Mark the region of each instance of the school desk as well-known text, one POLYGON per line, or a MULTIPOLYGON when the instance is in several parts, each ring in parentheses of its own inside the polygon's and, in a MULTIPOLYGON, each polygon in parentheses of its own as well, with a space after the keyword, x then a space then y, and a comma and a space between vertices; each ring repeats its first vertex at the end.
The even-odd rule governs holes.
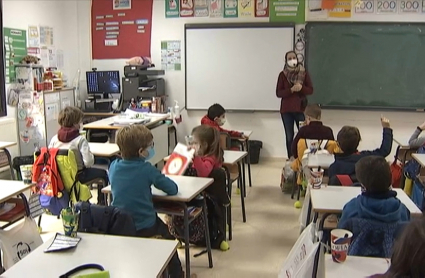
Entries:
POLYGON ((0 141, 0 150, 3 150, 5 153, 7 157, 8 162, 11 175, 12 180, 15 180, 16 178, 15 173, 13 167, 12 161, 10 153, 7 148, 17 145, 17 143, 15 142, 6 142, 0 141))
POLYGON ((13 212, 13 208, 10 212, 14 215, 9 216, 5 214, 0 216, 0 221, 8 223, 0 227, 2 229, 7 227, 19 220, 25 215, 30 215, 29 207, 26 196, 25 196, 24 192, 29 190, 33 185, 29 184, 24 184, 23 181, 4 180, 0 180, 0 203, 3 203, 7 201, 16 198, 18 195, 22 199, 25 210, 25 212, 20 213, 18 210, 16 214, 13 212))
MULTIPOLYGON (((166 115, 162 115, 164 116, 152 117, 150 122, 144 125, 149 128, 154 138, 155 148, 155 156, 148 161, 154 165, 161 161, 165 156, 169 154, 168 149, 168 125, 163 122, 169 117, 166 115)), ((110 139, 110 143, 115 143, 115 137, 114 133, 123 126, 119 125, 114 125, 114 118, 120 116, 114 116, 110 117, 86 124, 82 127, 87 131, 87 138, 90 138, 90 134, 89 134, 91 130, 109 130, 112 134, 110 139)))
MULTIPOLYGON (((153 200, 158 213, 179 215, 184 217, 184 234, 185 242, 189 242, 189 225, 190 221, 187 204, 189 202, 199 195, 210 185, 215 181, 211 178, 205 178, 182 176, 167 176, 178 185, 178 191, 177 195, 171 196, 168 195, 162 191, 152 186, 152 190, 153 200), (158 205, 162 202, 171 202, 182 208, 182 212, 176 214, 175 210, 170 211, 158 205)), ((206 228, 206 236, 209 265, 210 269, 213 267, 211 247, 210 245, 207 215, 203 212, 206 228)), ((190 278, 190 261, 189 244, 185 244, 186 277, 190 278)), ((108 194, 108 203, 110 203, 111 186, 107 186, 102 189, 102 193, 108 194)), ((206 201, 204 197, 203 210, 207 212, 206 201)))
MULTIPOLYGON (((240 144, 242 152, 243 151, 245 151, 249 153, 249 142, 248 144, 249 139, 237 138, 231 138, 240 144)), ((252 187, 252 184, 251 167, 249 155, 246 160, 248 173, 249 186, 252 187)), ((237 130, 250 138, 253 132, 254 131, 248 130, 237 130)), ((246 162, 242 161, 242 171, 244 183, 245 183, 245 163, 246 162)))
MULTIPOLYGON (((170 260, 176 251, 177 245, 177 241, 145 238, 113 236, 97 234, 79 233, 76 235, 81 239, 76 248, 66 251, 47 253, 43 253, 53 241, 53 238, 45 242, 0 276, 6 278, 30 277, 34 278, 57 277, 66 273, 76 267, 85 264, 92 263, 99 264, 109 271, 111 277, 160 277, 165 270, 170 260)), ((97 270, 91 270, 79 273, 95 273, 97 270)))
POLYGON ((380 258, 363 257, 355 256, 348 256, 344 263, 336 263, 332 260, 332 256, 329 254, 325 254, 325 277, 328 278, 351 278, 368 277, 375 274, 380 274, 385 273, 388 269, 390 265, 390 259, 380 258))
POLYGON ((120 152, 119 149, 118 145, 114 143, 99 143, 89 142, 89 145, 91 153, 95 156, 106 157, 112 157, 119 153, 120 152))
MULTIPOLYGON (((307 214, 308 213, 306 221, 306 226, 310 223, 310 219, 312 211, 314 214, 314 220, 318 220, 317 219, 319 213, 330 214, 338 214, 342 213, 343 207, 352 199, 358 196, 361 192, 361 188, 352 186, 328 186, 322 184, 321 189, 310 189, 310 200, 307 214)), ((409 209, 411 216, 418 217, 422 215, 422 211, 418 208, 402 189, 398 188, 394 189, 397 193, 397 198, 409 209)), ((324 216, 322 220, 324 220, 324 216)))
MULTIPOLYGON (((229 170, 226 166, 237 165, 238 165, 239 174, 241 174, 241 169, 240 165, 243 160, 248 154, 246 151, 238 151, 224 150, 224 157, 223 167, 224 165, 228 176, 229 178, 230 174, 229 170)), ((246 196, 246 187, 245 180, 242 179, 241 186, 240 191, 241 189, 241 205, 243 220, 243 222, 246 222, 246 216, 245 203, 244 199, 246 196)), ((228 189, 230 197, 231 196, 231 192, 232 186, 229 179, 228 189)), ((230 225, 229 227, 229 238, 231 241, 232 237, 232 233, 230 225)), ((167 161, 169 158, 169 156, 165 156, 163 161, 167 161)))

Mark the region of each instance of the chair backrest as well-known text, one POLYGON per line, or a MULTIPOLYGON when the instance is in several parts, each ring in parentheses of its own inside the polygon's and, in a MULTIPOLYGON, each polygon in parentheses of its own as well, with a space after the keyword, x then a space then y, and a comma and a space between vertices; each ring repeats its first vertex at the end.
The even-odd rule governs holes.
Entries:
POLYGON ((231 138, 229 134, 225 132, 220 132, 220 147, 224 150, 229 150, 231 146, 231 138))
POLYGON ((358 182, 356 175, 355 174, 353 175, 335 175, 329 178, 329 185, 333 185, 350 186, 357 186, 358 182))
POLYGON ((348 255, 359 256, 374 257, 387 258, 391 257, 392 249, 397 229, 399 226, 398 222, 391 223, 387 223, 361 218, 352 218, 347 223, 347 227, 343 227, 353 232, 353 239, 348 251, 348 255))
POLYGON ((86 201, 91 198, 91 194, 90 190, 88 186, 84 184, 82 184, 78 181, 76 181, 77 177, 78 169, 77 163, 74 151, 70 150, 60 149, 56 157, 58 167, 64 186, 68 193, 70 193, 73 186, 75 184, 76 191, 77 193, 75 197, 74 194, 70 194, 70 198, 73 203, 80 201, 86 201))
POLYGON ((3 261, 3 265, 6 270, 21 260, 31 252, 41 245, 43 242, 39 233, 38 228, 35 222, 30 217, 25 217, 23 222, 20 223, 12 228, 8 230, 0 230, 0 247, 4 255, 3 261))
POLYGON ((130 214, 116 207, 110 206, 104 206, 91 204, 88 202, 80 202, 76 204, 77 211, 80 211, 80 214, 78 232, 83 232, 115 235, 130 236, 136 236, 136 228, 133 219, 130 214))
POLYGON ((218 204, 222 205, 226 205, 230 204, 230 198, 227 192, 227 180, 225 170, 221 168, 215 168, 217 169, 213 169, 209 176, 209 177, 214 179, 214 182, 208 187, 207 187, 206 191, 218 204))

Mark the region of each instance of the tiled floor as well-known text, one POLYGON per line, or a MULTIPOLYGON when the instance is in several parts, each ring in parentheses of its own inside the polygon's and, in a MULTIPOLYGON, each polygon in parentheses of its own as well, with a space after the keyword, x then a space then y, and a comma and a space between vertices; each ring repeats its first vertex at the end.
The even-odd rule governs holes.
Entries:
MULTIPOLYGON (((209 270, 207 254, 194 259, 193 254, 202 249, 191 248, 191 271, 199 277, 276 277, 285 258, 299 235, 299 229, 298 218, 300 210, 295 209, 289 195, 282 193, 279 186, 281 171, 283 165, 283 161, 262 161, 260 165, 252 165, 253 186, 247 190, 246 206, 247 222, 243 224, 240 203, 240 198, 237 194, 232 195, 233 239, 230 243, 230 250, 224 252, 213 250, 213 259, 214 267, 209 270)), ((44 240, 48 239, 57 231, 62 231, 61 222, 51 217, 44 217, 42 223, 44 240)), ((184 249, 180 249, 179 255, 184 265, 184 249)))

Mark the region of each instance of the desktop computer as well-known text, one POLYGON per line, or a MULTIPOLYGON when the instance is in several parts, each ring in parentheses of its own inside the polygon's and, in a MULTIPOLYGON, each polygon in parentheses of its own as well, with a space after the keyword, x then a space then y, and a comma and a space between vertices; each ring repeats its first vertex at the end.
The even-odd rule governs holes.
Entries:
POLYGON ((85 103, 85 111, 110 112, 112 109, 112 104, 114 100, 112 94, 121 94, 120 77, 119 71, 95 71, 86 72, 86 76, 87 90, 88 98, 85 103))

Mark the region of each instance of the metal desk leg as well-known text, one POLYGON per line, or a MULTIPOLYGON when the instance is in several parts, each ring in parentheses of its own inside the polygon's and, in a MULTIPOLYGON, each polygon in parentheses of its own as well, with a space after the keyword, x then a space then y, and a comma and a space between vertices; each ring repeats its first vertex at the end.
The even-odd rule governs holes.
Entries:
POLYGON ((249 141, 247 141, 249 140, 245 141, 246 146, 246 150, 248 153, 246 161, 247 161, 248 177, 249 183, 249 187, 252 187, 252 183, 251 170, 250 158, 249 141))
POLYGON ((309 225, 312 211, 312 207, 311 198, 310 198, 308 206, 308 208, 306 220, 305 227, 307 227, 309 225))
POLYGON ((184 228, 185 248, 185 254, 186 274, 186 278, 190 278, 190 264, 189 241, 189 218, 187 206, 184 202, 183 204, 184 208, 184 228))
MULTIPOLYGON (((243 176, 243 175, 238 178, 241 179, 240 189, 241 191, 241 204, 243 217, 243 221, 245 224, 246 220, 245 202, 244 200, 246 198, 244 197, 246 193, 245 194, 245 189, 246 189, 243 183, 244 183, 243 176)), ((241 163, 238 163, 238 167, 240 173, 241 170, 241 163)))
POLYGON ((203 215, 205 223, 205 228, 206 228, 205 232, 206 240, 206 244, 208 253, 209 267, 210 268, 212 268, 213 267, 212 254, 210 237, 209 230, 208 220, 207 213, 208 213, 207 211, 206 196, 204 196, 203 209, 203 215))
POLYGON ((7 157, 10 169, 11 175, 12 180, 16 180, 16 176, 14 171, 11 157, 10 153, 7 148, 4 148, 3 150, 5 153, 7 157))

